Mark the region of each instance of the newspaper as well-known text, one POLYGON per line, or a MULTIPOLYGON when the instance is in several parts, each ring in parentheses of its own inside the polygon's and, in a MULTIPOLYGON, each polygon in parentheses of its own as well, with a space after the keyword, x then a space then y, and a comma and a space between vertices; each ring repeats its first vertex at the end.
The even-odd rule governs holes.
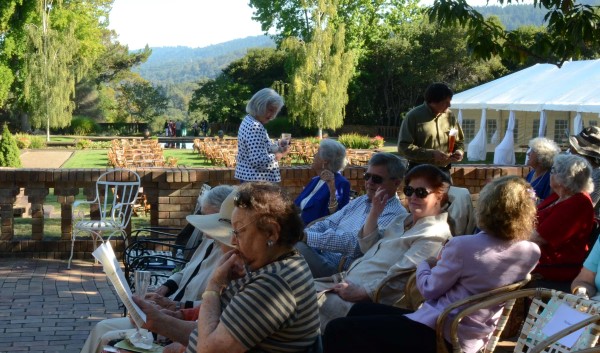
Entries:
POLYGON ((127 283, 122 270, 109 241, 105 241, 91 254, 103 265, 103 269, 109 280, 115 289, 118 296, 125 306, 129 314, 137 326, 137 327, 141 328, 146 321, 146 315, 132 300, 132 293, 127 283))

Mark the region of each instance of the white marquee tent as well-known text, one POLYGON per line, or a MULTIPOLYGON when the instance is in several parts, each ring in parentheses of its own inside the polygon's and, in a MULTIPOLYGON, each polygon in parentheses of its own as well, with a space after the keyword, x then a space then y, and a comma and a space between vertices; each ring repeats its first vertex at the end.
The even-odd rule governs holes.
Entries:
MULTIPOLYGON (((551 64, 539 64, 454 95, 452 102, 452 109, 458 112, 459 119, 464 116, 466 110, 472 110, 481 111, 480 133, 469 143, 467 157, 471 160, 481 160, 482 151, 486 150, 486 112, 495 111, 508 111, 512 123, 507 122, 506 128, 513 132, 515 121, 515 112, 539 112, 539 127, 536 136, 545 136, 547 120, 546 112, 567 112, 570 126, 572 124, 571 134, 577 134, 583 127, 583 121, 582 114, 593 114, 596 120, 600 115, 600 60, 581 61, 565 62, 561 68, 551 64)), ((504 138, 496 148, 494 162, 498 164, 514 164, 514 144, 512 134, 505 134, 504 138)))

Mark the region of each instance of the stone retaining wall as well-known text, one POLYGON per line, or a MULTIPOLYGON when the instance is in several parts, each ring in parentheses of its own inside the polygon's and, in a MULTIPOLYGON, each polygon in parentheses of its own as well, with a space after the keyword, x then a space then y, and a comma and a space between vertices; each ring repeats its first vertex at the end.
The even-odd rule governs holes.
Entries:
MULTIPOLYGON (((80 192, 90 201, 94 198, 95 181, 106 169, 22 169, 0 168, 0 256, 52 258, 67 259, 70 250, 73 219, 71 206, 80 192), (32 215, 31 240, 14 240, 14 228, 13 207, 17 196, 22 188, 31 206, 32 215), (55 197, 61 205, 61 240, 45 240, 43 204, 50 197, 55 197), (50 196, 50 189, 54 189, 54 193, 50 196)), ((204 183, 214 186, 222 184, 237 184, 231 168, 146 168, 135 170, 141 176, 141 184, 152 206, 150 220, 152 226, 182 227, 186 224, 185 217, 193 211, 198 193, 204 183)), ((525 176, 528 171, 528 167, 466 165, 453 168, 452 173, 454 185, 469 188, 475 204, 480 190, 490 179, 505 175, 525 176)), ((295 197, 314 175, 308 167, 282 167, 282 185, 295 197)), ((342 173, 351 182, 351 188, 360 194, 364 192, 364 182, 362 176, 366 167, 349 167, 342 173)), ((77 239, 75 245, 75 258, 90 259, 94 243, 88 238, 77 239)), ((123 250, 123 240, 115 240, 113 246, 118 253, 123 250)))

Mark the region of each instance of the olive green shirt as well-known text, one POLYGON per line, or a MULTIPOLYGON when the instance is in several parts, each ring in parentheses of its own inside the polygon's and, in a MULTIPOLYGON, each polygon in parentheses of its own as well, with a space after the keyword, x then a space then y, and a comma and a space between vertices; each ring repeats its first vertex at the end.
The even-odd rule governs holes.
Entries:
POLYGON ((398 142, 398 152, 412 163, 425 163, 436 164, 434 158, 433 151, 436 150, 448 153, 453 153, 459 150, 464 151, 464 137, 463 132, 454 114, 449 110, 436 116, 427 104, 423 104, 409 111, 403 121, 400 130, 398 142), (458 130, 453 151, 449 151, 449 134, 451 127, 458 130))

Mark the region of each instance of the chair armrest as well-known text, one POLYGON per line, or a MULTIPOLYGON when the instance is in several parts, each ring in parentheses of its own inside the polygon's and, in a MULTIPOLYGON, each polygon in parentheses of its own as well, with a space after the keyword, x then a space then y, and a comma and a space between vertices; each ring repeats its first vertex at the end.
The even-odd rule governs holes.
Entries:
POLYGON ((375 291, 373 299, 374 304, 375 303, 379 303, 380 301, 383 289, 391 282, 401 277, 404 277, 413 273, 417 270, 413 268, 414 269, 407 269, 407 270, 396 273, 388 277, 383 279, 381 283, 375 291))
POLYGON ((178 234, 182 229, 181 228, 165 227, 147 227, 145 228, 138 228, 131 231, 131 237, 137 239, 138 236, 144 236, 139 233, 147 233, 150 235, 163 236, 167 238, 167 239, 171 237, 176 238, 178 234))
MULTIPOLYGON (((531 277, 529 274, 525 279, 517 282, 481 293, 470 296, 462 300, 457 301, 447 306, 438 317, 436 323, 436 333, 437 349, 438 353, 447 353, 446 347, 444 343, 444 328, 449 315, 451 312, 459 308, 476 303, 493 301, 492 303, 487 306, 479 307, 475 310, 478 310, 512 300, 507 311, 503 314, 509 315, 515 302, 512 298, 505 301, 494 301, 494 297, 504 294, 514 292, 522 287, 530 281, 531 277)), ((460 352, 460 346, 457 335, 458 331, 458 325, 463 318, 475 311, 468 310, 473 307, 468 307, 458 312, 451 323, 450 332, 451 344, 455 352, 460 352)))

